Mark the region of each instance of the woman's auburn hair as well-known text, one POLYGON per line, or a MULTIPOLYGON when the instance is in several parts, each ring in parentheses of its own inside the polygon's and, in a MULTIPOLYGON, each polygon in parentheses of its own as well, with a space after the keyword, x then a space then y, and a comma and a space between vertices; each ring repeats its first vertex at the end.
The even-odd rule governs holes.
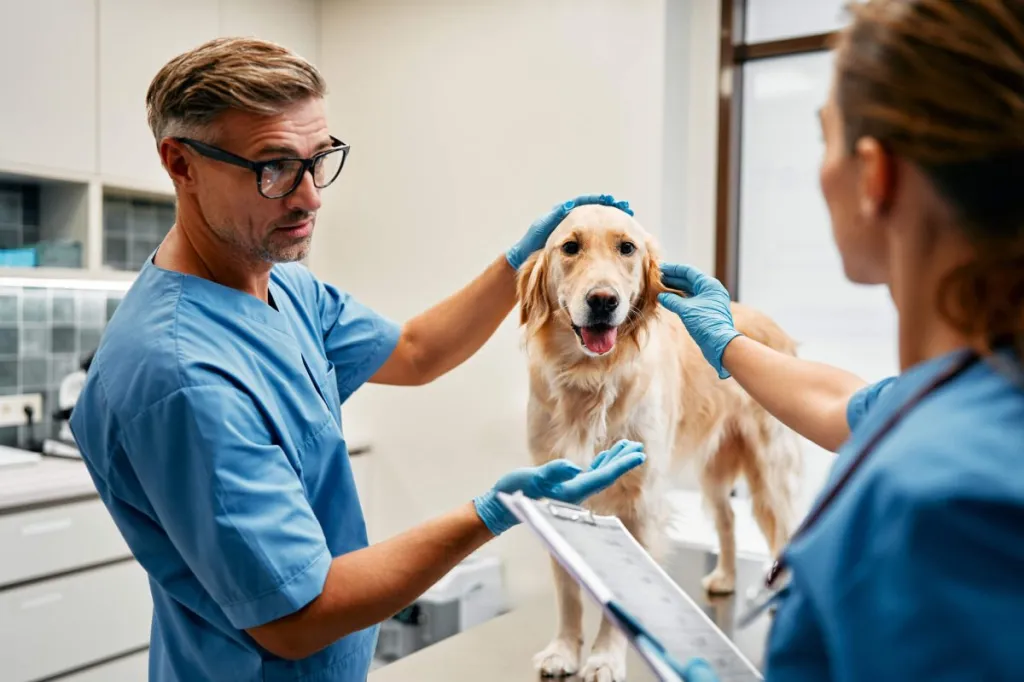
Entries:
POLYGON ((836 38, 836 100, 844 122, 845 143, 851 152, 862 137, 874 138, 891 153, 912 162, 926 174, 955 211, 960 228, 973 247, 977 257, 950 273, 942 284, 937 305, 942 315, 961 332, 984 341, 988 350, 1010 343, 1024 359, 1024 0, 869 0, 848 5, 853 20, 836 38))

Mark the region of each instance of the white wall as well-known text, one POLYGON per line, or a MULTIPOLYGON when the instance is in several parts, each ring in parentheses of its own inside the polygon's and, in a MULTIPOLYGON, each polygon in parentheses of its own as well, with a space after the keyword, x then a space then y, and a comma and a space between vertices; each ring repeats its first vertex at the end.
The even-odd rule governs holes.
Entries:
MULTIPOLYGON (((704 32, 687 23, 691 14, 713 20, 717 7, 702 0, 562 1, 534 0, 475 2, 348 0, 322 4, 321 65, 331 89, 329 105, 333 132, 353 147, 341 179, 326 192, 310 264, 316 273, 398 320, 406 320, 461 287, 519 238, 530 222, 556 202, 583 192, 607 192, 631 201, 638 218, 663 239, 670 256, 679 257, 696 244, 692 259, 709 267, 712 258, 714 117, 716 40, 697 42, 699 54, 691 54, 691 35, 704 32), (695 161, 687 152, 695 137, 710 140, 711 157, 695 161), (697 226, 686 225, 697 215, 706 222, 697 226)), ((374 440, 369 516, 371 533, 377 541, 471 499, 508 470, 528 464, 524 433, 527 382, 514 313, 491 341, 467 364, 429 386, 407 389, 367 386, 345 406, 346 420, 374 440)), ((548 564, 536 544, 523 532, 513 532, 490 547, 506 556, 514 598, 548 582, 548 564)))

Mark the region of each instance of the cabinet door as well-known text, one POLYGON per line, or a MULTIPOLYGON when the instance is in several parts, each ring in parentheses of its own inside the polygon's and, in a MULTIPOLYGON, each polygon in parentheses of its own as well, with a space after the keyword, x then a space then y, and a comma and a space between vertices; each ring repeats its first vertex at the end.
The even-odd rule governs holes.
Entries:
POLYGON ((0 168, 11 170, 40 170, 61 175, 78 176, 96 171, 96 0, 34 0, 30 2, 6 2, 0 22, 0 63, 4 64, 3 104, 0 108, 0 168))
POLYGON ((106 183, 131 189, 171 191, 173 187, 160 163, 153 136, 146 122, 145 96, 150 83, 161 67, 171 58, 218 35, 218 3, 207 0, 176 0, 172 4, 161 0, 99 0, 100 77, 99 88, 100 141, 99 158, 100 173, 106 183))
POLYGON ((0 660, 4 682, 30 682, 55 675, 138 649, 148 644, 151 626, 152 604, 147 574, 136 561, 127 561, 0 591, 0 660))
POLYGON ((275 42, 297 53, 314 64, 319 61, 319 3, 315 0, 220 0, 221 14, 220 31, 222 35, 241 36, 250 36, 275 42))
POLYGON ((65 677, 58 678, 53 682, 145 682, 148 678, 148 667, 149 653, 147 649, 138 653, 132 654, 65 677))
POLYGON ((131 556, 131 552, 102 501, 97 498, 84 501, 53 506, 0 516, 0 547, 4 548, 5 557, 0 563, 0 586, 56 574, 84 566, 131 556))

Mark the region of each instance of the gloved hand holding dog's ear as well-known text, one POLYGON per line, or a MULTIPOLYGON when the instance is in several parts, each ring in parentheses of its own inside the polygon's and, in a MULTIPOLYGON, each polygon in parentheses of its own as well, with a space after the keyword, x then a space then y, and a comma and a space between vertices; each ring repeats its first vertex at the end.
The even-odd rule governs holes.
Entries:
POLYGON ((542 248, 553 231, 574 207, 590 204, 598 204, 616 207, 632 216, 633 212, 627 201, 616 201, 611 195, 582 195, 570 200, 556 205, 553 209, 533 223, 521 240, 514 245, 506 254, 506 259, 513 268, 518 270, 532 253, 542 248))
POLYGON ((577 505, 589 497, 608 488, 627 472, 643 463, 645 459, 642 443, 623 440, 608 450, 602 452, 595 458, 586 472, 570 461, 563 459, 553 460, 541 466, 518 469, 502 477, 488 492, 474 499, 475 510, 494 535, 499 535, 517 524, 518 520, 497 496, 498 492, 509 493, 520 492, 532 499, 545 498, 577 505))
POLYGON ((666 308, 679 316, 691 336, 700 348, 703 355, 723 380, 731 375, 722 365, 722 357, 728 343, 741 334, 735 327, 731 311, 731 300, 728 292, 718 280, 705 274, 695 267, 675 264, 662 264, 662 284, 669 288, 683 292, 686 297, 673 293, 661 293, 658 301, 666 308))

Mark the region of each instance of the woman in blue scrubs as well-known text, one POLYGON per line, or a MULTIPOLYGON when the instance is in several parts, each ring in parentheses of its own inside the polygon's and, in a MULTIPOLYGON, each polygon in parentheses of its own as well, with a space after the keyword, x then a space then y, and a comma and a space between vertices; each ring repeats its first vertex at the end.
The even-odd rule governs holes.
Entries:
MULTIPOLYGON (((826 148, 819 178, 847 278, 856 283, 887 285, 898 311, 900 374, 872 385, 833 367, 783 356, 740 334, 733 326, 727 292, 718 281, 690 267, 664 266, 664 283, 690 296, 663 295, 662 304, 679 315, 709 362, 796 431, 838 454, 829 481, 768 578, 776 611, 766 650, 765 677, 769 682, 816 680, 928 681, 953 680, 1018 681, 1024 679, 1024 202, 1024 1, 875 0, 853 7, 853 21, 838 40, 833 87, 820 119, 826 148)), ((692 682, 718 679, 710 666, 695 658, 680 672, 692 682)))

